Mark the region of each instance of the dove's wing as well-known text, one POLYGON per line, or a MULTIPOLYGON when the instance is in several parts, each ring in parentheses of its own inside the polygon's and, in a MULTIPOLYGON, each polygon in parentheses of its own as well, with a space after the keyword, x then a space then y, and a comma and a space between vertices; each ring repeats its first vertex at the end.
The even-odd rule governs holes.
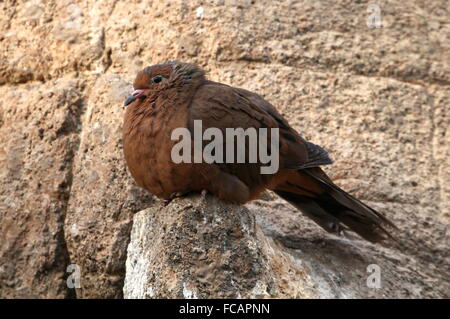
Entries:
POLYGON ((246 90, 232 87, 211 81, 207 81, 204 85, 199 88, 189 108, 189 128, 193 134, 194 120, 201 120, 203 129, 212 128, 219 128, 226 137, 226 128, 242 128, 245 130, 249 128, 254 128, 258 130, 260 128, 275 128, 279 129, 280 162, 280 168, 287 169, 298 169, 322 165, 331 164, 332 162, 325 150, 318 146, 305 140, 293 129, 289 125, 286 121, 271 104, 258 95, 246 90))
POLYGON ((292 204, 326 230, 337 234, 350 228, 369 241, 377 242, 389 235, 382 225, 392 225, 389 221, 377 212, 359 201, 335 185, 318 166, 331 163, 329 156, 321 147, 306 141, 295 132, 273 106, 256 94, 240 89, 213 82, 206 82, 197 92, 189 110, 189 126, 192 131, 193 120, 202 120, 203 129, 213 127, 218 128, 224 132, 226 128, 278 128, 280 140, 280 171, 273 177, 260 174, 261 163, 230 164, 217 164, 221 171, 235 176, 247 185, 251 191, 266 188, 272 189, 275 193, 292 204))

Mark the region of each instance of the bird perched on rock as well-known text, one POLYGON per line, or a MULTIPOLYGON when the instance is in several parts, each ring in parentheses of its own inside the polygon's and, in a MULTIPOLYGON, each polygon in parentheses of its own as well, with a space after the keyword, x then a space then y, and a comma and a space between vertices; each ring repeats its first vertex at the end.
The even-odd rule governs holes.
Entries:
MULTIPOLYGON (((130 172, 139 185, 160 198, 169 199, 175 195, 206 190, 223 200, 242 204, 256 198, 266 189, 273 191, 329 232, 338 233, 350 229, 369 241, 376 242, 390 236, 384 226, 394 226, 384 216, 344 191, 332 182, 319 166, 333 163, 326 151, 319 146, 305 140, 294 130, 272 105, 257 94, 246 90, 207 80, 203 71, 195 65, 173 61, 148 67, 138 73, 134 82, 134 94, 125 100, 126 107, 123 130, 124 155, 130 172), (278 144, 266 144, 269 153, 278 152, 278 170, 264 175, 260 170, 264 164, 261 159, 254 161, 200 161, 193 159, 189 161, 174 161, 173 151, 179 140, 173 138, 173 131, 180 128, 195 135, 195 126, 200 120, 202 133, 211 128, 225 135, 228 128, 257 129, 277 129, 278 144)), ((227 141, 222 141, 224 156, 237 148, 227 148, 227 141)), ((248 158, 251 151, 249 143, 243 151, 248 158)), ((187 156, 196 152, 185 149, 187 156)), ((203 140, 200 146, 204 147, 207 141, 203 140)), ((235 153, 231 158, 236 159, 235 153)))

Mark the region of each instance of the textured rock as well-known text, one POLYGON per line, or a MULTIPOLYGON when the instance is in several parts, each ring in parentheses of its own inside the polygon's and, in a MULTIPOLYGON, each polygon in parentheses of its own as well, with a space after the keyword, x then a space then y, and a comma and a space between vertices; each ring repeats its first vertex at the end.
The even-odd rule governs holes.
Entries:
POLYGON ((265 236, 256 224, 254 216, 245 208, 241 206, 226 204, 211 196, 196 195, 186 198, 173 200, 168 205, 160 204, 140 212, 135 216, 128 253, 124 291, 124 298, 250 298, 281 297, 300 298, 317 297, 313 289, 314 283, 301 267, 294 267, 295 261, 275 244, 273 240, 265 236))
MULTIPOLYGON (((256 91, 271 101, 303 136, 329 149, 336 162, 325 170, 343 187, 383 212, 403 230, 397 235, 406 242, 403 249, 373 247, 358 241, 340 240, 325 234, 286 204, 270 195, 249 205, 274 252, 285 251, 298 263, 317 251, 323 254, 322 266, 341 259, 332 252, 349 253, 348 268, 365 278, 366 263, 375 259, 388 273, 421 273, 416 282, 407 274, 408 283, 392 275, 402 286, 392 285, 386 296, 415 296, 442 297, 449 290, 450 158, 449 134, 450 76, 450 29, 448 0, 433 0, 406 6, 403 1, 379 1, 382 28, 371 28, 367 25, 369 1, 221 1, 139 1, 95 0, 71 1, 0 1, 0 123, 0 297, 56 297, 75 296, 65 285, 65 268, 70 263, 80 264, 82 279, 76 297, 122 297, 126 252, 133 213, 153 205, 153 199, 138 189, 125 170, 121 147, 122 101, 137 70, 147 65, 173 59, 196 62, 207 70, 211 79, 256 91), (294 253, 286 247, 301 247, 302 254, 294 253), (277 238, 275 247, 270 237, 277 238)), ((327 279, 333 296, 361 296, 366 293, 351 285, 343 286, 327 279)), ((329 279, 340 271, 330 265, 329 279)), ((341 279, 351 281, 355 276, 341 279)))
POLYGON ((149 206, 153 198, 133 184, 126 171, 121 144, 122 134, 121 130, 122 112, 121 105, 130 87, 120 76, 110 74, 98 78, 94 85, 95 89, 87 100, 86 113, 82 120, 83 130, 80 135, 80 145, 74 159, 73 180, 65 224, 65 237, 71 261, 80 266, 83 283, 81 288, 77 290, 77 297, 86 298, 114 298, 121 297, 126 252, 132 220, 132 213, 149 206))
POLYGON ((44 84, 36 83, 23 85, 18 87, 4 86, 0 88, 2 99, 0 103, 1 114, 0 141, 0 290, 0 297, 36 298, 40 297, 61 298, 71 295, 65 284, 65 273, 69 260, 64 238, 64 223, 72 178, 71 168, 73 155, 78 145, 82 102, 76 81, 62 79, 44 84))
MULTIPOLYGON (((254 214, 245 207, 224 203, 210 196, 195 195, 187 198, 177 198, 168 204, 160 203, 135 215, 127 257, 124 298, 311 298, 413 298, 427 297, 448 298, 449 283, 440 283, 437 278, 430 278, 426 270, 408 255, 400 252, 398 247, 387 248, 352 239, 338 238, 322 234, 303 236, 298 236, 294 233, 284 236, 271 234, 265 235, 258 224, 268 230, 267 225, 263 222, 256 223, 254 214), (380 287, 370 285, 371 266, 380 270, 380 287)), ((446 278, 443 270, 441 280, 446 278)))

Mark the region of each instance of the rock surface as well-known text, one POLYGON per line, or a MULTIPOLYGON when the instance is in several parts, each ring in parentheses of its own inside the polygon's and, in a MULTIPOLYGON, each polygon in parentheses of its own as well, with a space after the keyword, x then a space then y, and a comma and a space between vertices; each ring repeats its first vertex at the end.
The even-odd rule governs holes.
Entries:
POLYGON ((64 225, 66 241, 71 263, 81 266, 83 283, 82 288, 77 291, 77 297, 86 298, 117 298, 122 296, 123 278, 127 247, 132 221, 132 213, 151 205, 152 198, 134 185, 126 170, 121 145, 122 134, 121 129, 122 104, 130 85, 114 73, 98 77, 94 84, 95 89, 86 101, 86 113, 83 119, 78 152, 74 157, 72 186, 64 225))
POLYGON ((185 198, 177 198, 168 203, 159 203, 135 215, 127 257, 124 293, 125 298, 293 298, 403 298, 448 297, 449 282, 441 282, 448 273, 434 269, 434 275, 439 274, 440 279, 429 277, 430 273, 407 254, 400 251, 398 246, 385 247, 370 244, 354 238, 348 239, 320 234, 305 236, 264 234, 259 225, 268 229, 264 223, 257 223, 254 214, 248 208, 224 203, 209 195, 196 195, 185 198))
POLYGON ((124 298, 256 298, 273 297, 298 298, 317 297, 313 288, 315 283, 300 267, 295 268, 291 257, 283 252, 270 238, 265 236, 256 224, 253 214, 247 209, 241 206, 226 204, 211 196, 196 195, 186 198, 173 200, 168 205, 160 204, 140 212, 135 216, 128 252, 124 290, 124 298))
MULTIPOLYGON (((448 297, 450 272, 450 182, 449 110, 450 100, 450 14, 447 0, 436 0, 405 6, 403 1, 380 1, 381 28, 369 24, 371 1, 292 0, 278 1, 168 1, 93 1, 6 1, 0 2, 0 163, 0 298, 35 297, 119 298, 123 296, 126 254, 134 213, 147 208, 159 210, 154 198, 139 189, 126 171, 121 148, 122 100, 131 90, 131 82, 139 69, 147 65, 174 59, 194 62, 205 68, 211 79, 258 92, 275 105, 298 131, 312 141, 325 147, 335 159, 335 164, 325 169, 339 185, 384 213, 401 228, 399 235, 406 247, 376 247, 356 240, 336 238, 326 234, 272 194, 246 206, 252 213, 239 209, 233 214, 254 215, 264 235, 258 231, 244 235, 249 241, 258 237, 260 255, 283 254, 296 263, 318 265, 323 281, 301 266, 320 289, 291 288, 303 296, 448 297), (375 262, 392 282, 383 290, 365 290, 353 276, 367 277, 367 262, 375 262), (75 291, 66 287, 67 267, 75 263, 81 268, 81 287, 75 291)), ((273 278, 275 270, 267 266, 264 278, 273 278)), ((161 224, 171 220, 158 219, 161 224)))
POLYGON ((2 99, 1 104, 0 152, 0 297, 17 297, 26 298, 33 297, 62 298, 71 295, 65 284, 65 273, 69 260, 63 229, 72 178, 72 160, 79 143, 79 119, 82 108, 82 101, 77 82, 61 80, 44 83, 32 83, 19 87, 4 86, 0 88, 2 99))

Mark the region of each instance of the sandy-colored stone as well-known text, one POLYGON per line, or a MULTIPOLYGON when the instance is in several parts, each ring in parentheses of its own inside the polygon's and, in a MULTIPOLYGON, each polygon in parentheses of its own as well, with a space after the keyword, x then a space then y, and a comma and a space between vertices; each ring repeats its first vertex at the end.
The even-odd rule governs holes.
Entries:
POLYGON ((130 88, 130 84, 117 75, 111 74, 98 77, 94 85, 94 89, 87 100, 86 112, 82 119, 83 130, 80 135, 80 146, 74 159, 73 180, 65 224, 65 237, 71 262, 80 266, 83 284, 77 291, 77 298, 118 298, 122 296, 122 288, 127 245, 131 228, 133 213, 151 205, 152 198, 134 184, 126 171, 121 144, 122 134, 121 128, 123 100, 130 88))
MULTIPOLYGON (((127 257, 124 297, 141 299, 152 298, 335 298, 446 298, 450 285, 445 281, 445 271, 434 270, 434 277, 430 277, 430 272, 424 267, 423 260, 411 256, 411 252, 401 252, 396 246, 386 247, 371 244, 355 239, 339 238, 321 233, 300 235, 293 232, 284 235, 269 232, 270 226, 264 221, 255 222, 254 214, 261 215, 254 205, 248 209, 241 206, 226 204, 210 196, 195 195, 185 198, 178 198, 168 203, 161 202, 135 215, 127 257), (371 286, 372 267, 376 267, 380 274, 379 286, 371 286), (262 232, 259 225, 265 229, 267 235, 262 232), (441 272, 441 279, 435 276, 441 272)), ((285 214, 293 214, 284 209, 285 214)), ((286 216, 280 215, 285 220, 286 216)))
POLYGON ((245 207, 224 203, 211 196, 194 195, 187 198, 178 198, 167 204, 157 204, 135 215, 128 252, 124 293, 124 298, 268 298, 272 297, 299 298, 318 297, 312 287, 316 284, 302 268, 294 266, 295 262, 269 238, 265 236, 256 224, 254 216, 245 207))
POLYGON ((63 229, 72 178, 72 159, 79 142, 80 116, 83 103, 75 80, 62 79, 44 84, 36 83, 14 87, 4 86, 0 88, 1 99, 0 104, 0 223, 0 297, 43 298, 61 298, 72 296, 66 285, 66 268, 69 262, 63 229))

